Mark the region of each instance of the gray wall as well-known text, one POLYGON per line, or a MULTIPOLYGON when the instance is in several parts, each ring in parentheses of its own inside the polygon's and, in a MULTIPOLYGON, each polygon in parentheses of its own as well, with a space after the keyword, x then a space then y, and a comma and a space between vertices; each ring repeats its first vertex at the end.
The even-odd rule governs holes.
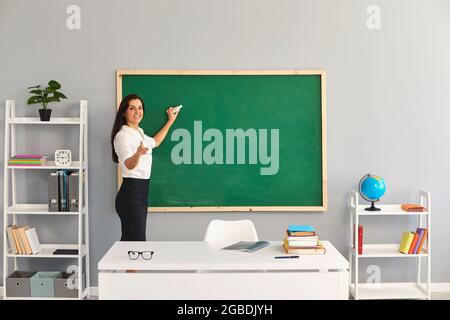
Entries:
MULTIPOLYGON (((253 220, 262 239, 281 240, 287 224, 312 224, 317 228, 320 238, 329 240, 346 256, 349 231, 349 217, 346 201, 350 189, 355 188, 359 177, 368 172, 377 173, 385 178, 388 188, 382 203, 416 202, 419 189, 431 191, 433 202, 433 227, 432 282, 450 282, 450 260, 448 252, 450 217, 448 194, 450 171, 449 131, 447 124, 450 114, 450 41, 450 1, 384 0, 360 1, 237 0, 95 1, 47 1, 1 0, 0 6, 0 101, 16 99, 19 114, 36 115, 37 107, 23 105, 27 97, 26 87, 53 79, 59 80, 70 100, 52 108, 55 115, 76 114, 79 99, 89 100, 89 116, 91 284, 97 285, 97 263, 113 242, 120 238, 120 224, 114 209, 114 200, 117 186, 116 167, 110 159, 109 137, 115 110, 115 70, 123 68, 140 69, 324 69, 328 75, 327 109, 329 210, 324 213, 155 213, 148 216, 148 238, 152 240, 201 240, 208 222, 213 218, 234 219, 249 218, 253 220), (81 6, 81 30, 68 30, 66 9, 71 3, 81 6), (381 30, 368 30, 366 8, 372 4, 379 5, 381 10, 381 30)), ((27 128, 17 137, 24 151, 52 153, 55 149, 75 140, 69 130, 56 135, 41 128, 27 128)), ((365 219, 366 241, 398 242, 402 232, 416 226, 414 221, 405 217, 365 219)), ((66 242, 76 241, 76 221, 48 217, 28 219, 28 223, 41 224, 40 235, 46 241, 57 241, 62 236, 66 242)), ((381 266, 383 281, 413 281, 414 266, 409 259, 369 261, 381 266)), ((46 197, 45 174, 19 177, 21 183, 40 185, 19 197, 24 201, 43 201, 46 197)), ((2 107, 0 122, 3 128, 4 112, 2 107)), ((44 260, 41 265, 55 266, 44 260)), ((4 143, 2 128, 0 146, 4 143)), ((4 165, 2 151, 0 165, 4 165)), ((363 272, 361 280, 368 278, 363 272)))

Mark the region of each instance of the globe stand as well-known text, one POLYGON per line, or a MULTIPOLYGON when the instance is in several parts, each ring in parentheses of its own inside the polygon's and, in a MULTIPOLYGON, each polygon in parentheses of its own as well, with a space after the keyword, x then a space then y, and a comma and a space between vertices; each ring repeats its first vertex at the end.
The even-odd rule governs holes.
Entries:
POLYGON ((366 211, 381 211, 381 210, 380 208, 376 208, 374 205, 374 201, 371 202, 371 207, 365 208, 366 211))

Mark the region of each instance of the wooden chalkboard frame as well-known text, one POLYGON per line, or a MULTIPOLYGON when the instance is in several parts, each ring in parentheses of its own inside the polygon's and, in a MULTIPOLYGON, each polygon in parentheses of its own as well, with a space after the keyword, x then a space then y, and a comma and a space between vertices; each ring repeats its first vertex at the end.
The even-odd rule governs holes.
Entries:
MULTIPOLYGON (((189 207, 148 207, 148 212, 263 212, 282 211, 286 212, 307 211, 315 212, 322 211, 327 211, 328 204, 327 191, 327 143, 326 120, 326 72, 322 70, 143 70, 121 69, 116 71, 116 94, 117 103, 116 112, 122 99, 122 76, 125 75, 320 75, 321 79, 321 104, 322 126, 322 199, 323 201, 322 206, 227 206, 189 207)), ((122 182, 120 168, 117 164, 118 176, 118 189, 122 182)))

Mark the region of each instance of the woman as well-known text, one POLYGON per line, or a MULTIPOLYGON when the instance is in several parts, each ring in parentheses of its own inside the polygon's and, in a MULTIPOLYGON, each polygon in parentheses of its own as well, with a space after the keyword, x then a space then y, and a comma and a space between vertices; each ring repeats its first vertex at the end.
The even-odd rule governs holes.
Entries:
POLYGON ((135 94, 131 94, 122 99, 116 115, 114 124, 111 135, 112 155, 114 163, 119 163, 123 179, 120 189, 116 196, 115 207, 121 221, 121 228, 122 232, 121 241, 146 241, 147 200, 152 162, 152 149, 159 146, 164 140, 170 128, 177 117, 178 112, 174 113, 172 106, 166 110, 168 119, 166 123, 153 138, 146 135, 139 125, 144 115, 144 104, 141 98, 135 94))

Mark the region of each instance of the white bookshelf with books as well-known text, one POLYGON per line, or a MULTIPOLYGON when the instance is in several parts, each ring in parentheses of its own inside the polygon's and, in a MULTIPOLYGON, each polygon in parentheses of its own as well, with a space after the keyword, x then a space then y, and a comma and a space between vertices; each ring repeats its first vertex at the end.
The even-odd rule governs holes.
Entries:
MULTIPOLYGON (((430 299, 431 277, 431 198, 430 192, 420 191, 417 204, 426 209, 421 212, 409 212, 402 209, 402 204, 376 204, 380 211, 365 211, 368 205, 359 203, 359 195, 356 191, 352 190, 349 197, 350 217, 350 231, 351 229, 349 248, 350 280, 350 294, 355 300, 362 299, 430 299), (391 217, 402 216, 417 224, 416 231, 420 229, 425 230, 424 241, 420 243, 420 250, 411 250, 409 254, 400 252, 402 233, 398 235, 399 243, 367 243, 364 235, 371 226, 365 222, 369 216, 380 220, 388 225, 391 217), (372 259, 409 259, 414 260, 415 282, 396 282, 362 283, 358 280, 361 271, 360 264, 361 260, 372 259), (360 241, 358 225, 363 225, 362 234, 362 247, 360 241)), ((409 222, 405 219, 405 225, 409 222)), ((402 269, 397 271, 401 273, 402 269)))
POLYGON ((14 100, 6 100, 5 107, 4 201, 3 290, 3 299, 81 299, 89 297, 89 236, 88 195, 87 100, 81 100, 79 104, 79 117, 52 118, 48 121, 42 121, 37 117, 16 117, 14 100), (19 156, 16 152, 26 153, 27 144, 22 144, 18 149, 16 138, 18 131, 25 126, 47 126, 46 130, 64 130, 66 125, 77 127, 79 132, 78 139, 78 158, 65 164, 49 160, 50 155, 40 158, 36 155, 19 156), (18 188, 18 173, 25 176, 35 174, 43 170, 47 171, 49 195, 47 199, 40 199, 39 203, 20 203, 20 193, 34 187, 18 188), (61 230, 53 230, 39 223, 39 218, 45 216, 67 217, 67 221, 77 233, 75 243, 67 243, 63 240, 59 243, 41 243, 39 235, 41 229, 54 233, 54 238, 65 237, 61 230), (46 258, 46 270, 23 270, 33 268, 31 263, 23 263, 26 258, 32 260, 38 258, 46 258), (33 289, 33 283, 38 283, 35 278, 39 275, 42 286, 51 283, 52 294, 33 289), (70 258, 70 266, 65 270, 59 270, 61 263, 52 268, 52 262, 63 261, 70 258), (54 283, 45 278, 45 273, 61 271, 55 277, 54 283), (64 193, 57 194, 57 200, 53 200, 52 188, 64 193), (75 286, 67 287, 66 276, 69 276, 75 286), (58 174, 53 183, 58 183, 56 187, 52 186, 51 175, 58 174), (18 288, 10 288, 12 276, 18 288), (27 222, 30 216, 34 217, 32 225, 27 222), (65 292, 58 291, 60 284, 65 292), (24 288, 31 294, 23 294, 24 288), (30 279, 32 283, 30 293, 30 279), (25 275, 30 278, 21 278, 25 275))

